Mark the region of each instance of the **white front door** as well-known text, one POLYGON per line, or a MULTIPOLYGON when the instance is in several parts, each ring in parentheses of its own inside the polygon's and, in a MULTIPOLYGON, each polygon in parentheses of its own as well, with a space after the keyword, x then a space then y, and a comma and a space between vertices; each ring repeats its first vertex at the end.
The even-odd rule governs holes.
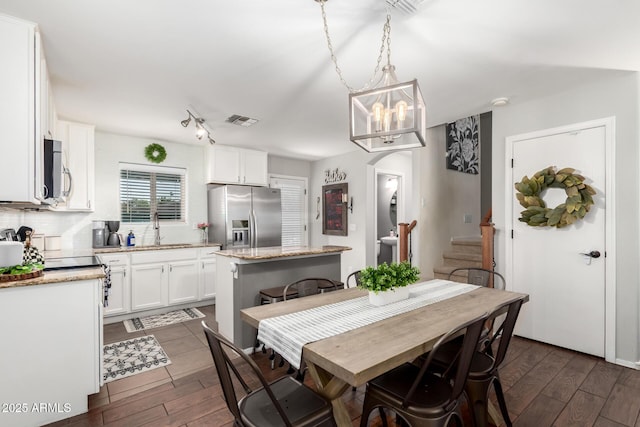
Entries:
MULTIPOLYGON (((508 289, 529 294, 531 300, 523 306, 515 333, 521 336, 586 353, 603 357, 605 353, 606 261, 606 206, 607 148, 608 130, 606 124, 601 121, 528 135, 507 138, 507 153, 513 158, 511 173, 507 172, 507 202, 511 211, 506 220, 514 234, 507 237, 507 275, 508 289), (530 226, 518 220, 524 208, 518 202, 514 185, 526 175, 530 178, 537 172, 552 165, 559 169, 574 168, 597 193, 594 197, 594 204, 584 218, 563 228, 530 226), (598 258, 582 255, 593 251, 601 253, 598 258)), ((564 203, 567 196, 563 188, 551 188, 540 194, 548 208, 564 203)))

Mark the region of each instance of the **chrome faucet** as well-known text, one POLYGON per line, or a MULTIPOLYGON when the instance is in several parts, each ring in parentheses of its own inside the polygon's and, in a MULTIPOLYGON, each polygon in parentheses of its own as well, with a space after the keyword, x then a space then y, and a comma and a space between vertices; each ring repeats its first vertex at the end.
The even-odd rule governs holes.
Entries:
POLYGON ((154 225, 153 224, 154 232, 154 243, 156 246, 161 244, 160 243, 161 238, 160 235, 160 228, 158 212, 156 211, 153 216, 154 220, 153 219, 154 225))

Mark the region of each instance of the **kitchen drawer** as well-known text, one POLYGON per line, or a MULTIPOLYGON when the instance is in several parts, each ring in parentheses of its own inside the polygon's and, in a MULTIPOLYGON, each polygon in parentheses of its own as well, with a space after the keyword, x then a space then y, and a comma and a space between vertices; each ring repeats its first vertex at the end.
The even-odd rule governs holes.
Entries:
POLYGON ((129 254, 100 254, 97 255, 101 262, 109 266, 129 266, 129 254))
POLYGON ((131 253, 131 262, 133 265, 137 264, 160 263, 187 260, 193 260, 197 259, 198 255, 197 249, 177 249, 175 250, 141 251, 140 253, 131 253))

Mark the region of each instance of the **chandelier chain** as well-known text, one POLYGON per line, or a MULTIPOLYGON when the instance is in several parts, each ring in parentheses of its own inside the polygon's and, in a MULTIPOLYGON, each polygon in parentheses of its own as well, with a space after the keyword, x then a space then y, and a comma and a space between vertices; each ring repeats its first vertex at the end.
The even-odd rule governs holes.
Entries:
POLYGON ((329 33, 327 19, 324 5, 325 5, 326 0, 316 0, 320 3, 324 27, 324 30, 331 59, 334 64, 336 72, 338 75, 341 82, 351 93, 364 91, 371 87, 375 80, 377 75, 379 72, 386 46, 387 65, 390 65, 391 50, 390 45, 390 33, 391 29, 390 24, 391 15, 387 11, 386 21, 383 27, 383 33, 376 65, 373 74, 367 83, 360 89, 355 89, 349 85, 343 77, 342 72, 338 64, 329 33))

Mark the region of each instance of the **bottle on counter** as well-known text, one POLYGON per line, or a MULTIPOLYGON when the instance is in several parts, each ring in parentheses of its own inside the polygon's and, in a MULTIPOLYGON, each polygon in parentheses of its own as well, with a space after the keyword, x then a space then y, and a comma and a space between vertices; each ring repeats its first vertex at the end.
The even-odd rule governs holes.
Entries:
POLYGON ((127 237, 127 246, 135 246, 135 236, 132 230, 131 229, 127 237))

